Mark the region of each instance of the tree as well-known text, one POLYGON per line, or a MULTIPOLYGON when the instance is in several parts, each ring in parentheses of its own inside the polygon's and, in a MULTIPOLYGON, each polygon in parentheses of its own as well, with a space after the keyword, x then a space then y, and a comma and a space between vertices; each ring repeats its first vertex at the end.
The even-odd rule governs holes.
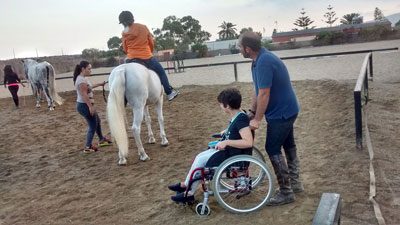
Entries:
POLYGON ((212 36, 211 35, 209 32, 201 30, 201 26, 198 20, 197 20, 190 16, 186 16, 181 19, 180 19, 184 32, 188 35, 191 41, 195 43, 202 43, 205 41, 210 40, 208 39, 212 36))
POLYGON ((209 32, 202 30, 199 21, 190 16, 186 16, 181 18, 177 18, 176 16, 167 16, 163 21, 163 25, 161 29, 158 28, 153 31, 155 43, 155 50, 173 49, 172 48, 176 50, 176 52, 181 52, 187 50, 190 43, 201 43, 208 40, 212 36, 209 32))
POLYGON ((115 36, 111 38, 107 41, 107 45, 110 50, 117 49, 121 49, 122 43, 122 42, 121 38, 120 38, 116 36, 115 36))
POLYGON ((325 22, 329 24, 330 27, 332 27, 332 24, 336 22, 335 21, 339 18, 335 17, 336 15, 335 11, 333 11, 333 7, 330 5, 328 5, 328 12, 325 13, 324 16, 327 20, 325 22))
POLYGON ((400 27, 400 19, 395 25, 395 27, 400 27))
POLYGON ((377 7, 376 7, 374 11, 374 20, 376 21, 380 21, 385 19, 385 18, 381 10, 377 7))
MULTIPOLYGON (((305 12, 303 7, 301 13, 300 11, 301 16, 295 21, 294 25, 298 26, 304 29, 309 29, 308 26, 312 24, 315 21, 313 21, 307 16, 305 16, 306 12, 305 12)), ((311 27, 311 29, 315 28, 313 27, 315 26, 311 27)))
POLYGON ((236 39, 237 37, 237 32, 236 34, 237 29, 234 27, 237 25, 230 22, 227 22, 223 21, 223 23, 218 27, 223 28, 218 32, 219 36, 219 40, 229 40, 236 39))
POLYGON ((360 17, 360 14, 356 13, 352 13, 344 15, 340 22, 343 24, 359 24, 363 22, 362 17, 360 17))
POLYGON ((242 28, 239 33, 239 35, 240 35, 246 32, 253 32, 257 34, 258 36, 262 37, 262 33, 260 32, 254 32, 252 27, 247 27, 249 28, 242 28))
POLYGON ((239 33, 240 35, 246 32, 253 32, 253 30, 250 26, 249 28, 242 28, 239 33))
POLYGON ((92 60, 96 58, 99 58, 100 56, 100 51, 98 49, 92 48, 88 48, 90 49, 84 49, 82 52, 82 57, 86 59, 92 59, 92 60))
POLYGON ((175 45, 174 40, 173 38, 168 36, 164 35, 161 29, 158 28, 153 31, 154 37, 154 48, 157 50, 173 49, 175 45))

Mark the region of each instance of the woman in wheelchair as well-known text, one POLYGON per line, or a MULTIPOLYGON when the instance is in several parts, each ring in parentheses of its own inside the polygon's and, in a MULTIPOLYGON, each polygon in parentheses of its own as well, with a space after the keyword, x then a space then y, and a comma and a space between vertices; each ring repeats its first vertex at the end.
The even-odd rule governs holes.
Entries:
POLYGON ((191 174, 194 172, 200 175, 201 171, 195 169, 198 168, 203 168, 209 165, 208 160, 212 157, 214 166, 218 166, 224 160, 235 155, 247 153, 251 152, 253 145, 253 136, 249 126, 250 121, 247 115, 243 112, 240 109, 242 97, 239 91, 234 88, 229 88, 222 91, 219 95, 217 99, 223 112, 231 116, 231 121, 227 129, 221 132, 222 139, 217 142, 209 144, 210 148, 209 149, 198 154, 195 158, 184 182, 180 182, 174 185, 168 186, 169 189, 178 193, 170 198, 177 203, 190 203, 194 201, 194 194, 196 189, 200 183, 200 180, 196 180, 189 186, 190 177, 195 177, 197 174, 191 174))

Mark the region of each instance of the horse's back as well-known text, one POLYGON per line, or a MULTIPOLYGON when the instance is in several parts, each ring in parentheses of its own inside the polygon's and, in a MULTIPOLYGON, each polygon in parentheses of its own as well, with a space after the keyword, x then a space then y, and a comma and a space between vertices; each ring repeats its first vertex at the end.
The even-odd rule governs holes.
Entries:
POLYGON ((49 62, 45 61, 43 62, 38 63, 34 64, 31 64, 28 69, 28 78, 33 81, 36 82, 41 81, 47 79, 47 75, 53 76, 54 70, 52 66, 49 62), (53 70, 51 73, 50 70, 53 70))
POLYGON ((161 82, 157 74, 153 71, 148 69, 144 66, 140 64, 136 63, 128 63, 117 66, 111 73, 111 74, 110 79, 114 79, 111 76, 116 76, 114 74, 121 70, 125 70, 125 79, 126 95, 128 99, 130 95, 131 96, 139 96, 146 99, 147 103, 151 103, 150 104, 158 102, 162 94, 161 82))

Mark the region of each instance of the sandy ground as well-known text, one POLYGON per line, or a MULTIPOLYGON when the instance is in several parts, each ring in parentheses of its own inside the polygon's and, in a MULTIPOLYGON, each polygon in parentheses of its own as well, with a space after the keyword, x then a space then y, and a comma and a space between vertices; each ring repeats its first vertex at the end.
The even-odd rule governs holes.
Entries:
MULTIPOLYGON (((227 126, 228 117, 222 114, 215 100, 219 91, 226 87, 238 87, 244 96, 243 108, 249 108, 252 83, 234 83, 226 85, 213 85, 201 86, 187 85, 180 88, 181 95, 173 101, 164 103, 166 132, 170 145, 164 149, 158 144, 145 146, 146 152, 153 160, 144 163, 139 161, 135 144, 131 134, 128 167, 117 167, 117 148, 113 146, 101 148, 99 152, 88 154, 82 153, 87 125, 83 118, 76 112, 75 105, 76 94, 72 91, 61 93, 67 102, 50 113, 46 107, 35 109, 33 97, 21 98, 21 108, 15 111, 11 98, 0 99, 1 112, 0 135, 4 139, 0 144, 0 224, 204 224, 236 224, 240 221, 249 224, 311 224, 322 193, 327 192, 340 193, 342 198, 342 224, 377 224, 371 204, 368 200, 369 192, 368 154, 366 150, 357 150, 355 146, 353 91, 359 67, 352 78, 343 80, 297 80, 293 82, 302 110, 295 124, 295 134, 302 165, 302 178, 306 191, 296 196, 296 203, 279 207, 266 207, 259 211, 246 215, 236 215, 224 210, 212 196, 209 202, 212 211, 210 217, 200 217, 195 214, 193 207, 182 207, 168 200, 172 193, 165 187, 184 178, 193 158, 211 139, 210 134, 227 126)), ((377 179, 377 199, 387 224, 400 224, 400 180, 398 128, 400 124, 400 83, 396 80, 400 71, 392 59, 400 53, 383 53, 374 61, 376 70, 374 82, 370 83, 370 101, 368 105, 368 123, 375 152, 374 166, 377 179), (394 64, 391 70, 385 66, 394 64)), ((109 135, 105 112, 105 104, 100 90, 95 95, 96 107, 102 119, 103 133, 109 135)), ((264 129, 257 131, 256 146, 263 150, 265 133, 264 129)), ((323 61, 335 59, 322 59, 302 60, 320 68, 323 61)), ((329 63, 324 66, 338 73, 349 64, 338 67, 329 63)), ((153 133, 158 134, 157 122, 153 120, 153 133)), ((195 199, 202 200, 202 192, 198 191, 195 199)), ((132 121, 131 110, 127 109, 129 121, 132 121)), ((142 141, 145 137, 146 129, 143 125, 142 141)), ((321 72, 315 70, 311 75, 321 72)), ((297 71, 296 67, 288 69, 297 71)), ((357 60, 363 60, 361 55, 357 60)))

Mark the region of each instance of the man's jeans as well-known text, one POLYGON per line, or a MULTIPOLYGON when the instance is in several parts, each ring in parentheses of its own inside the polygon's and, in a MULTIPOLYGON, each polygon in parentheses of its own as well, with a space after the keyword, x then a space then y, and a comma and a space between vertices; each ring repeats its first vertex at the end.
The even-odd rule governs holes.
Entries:
POLYGON ((297 114, 287 119, 267 119, 267 131, 265 148, 269 156, 279 155, 282 154, 281 149, 282 145, 285 150, 294 149, 296 146, 294 138, 293 129, 293 125, 297 117, 297 114))
MULTIPOLYGON (((167 76, 164 69, 160 63, 153 57, 152 57, 148 59, 139 59, 139 60, 144 62, 147 66, 150 69, 154 70, 158 75, 164 88, 165 93, 168 95, 172 92, 167 76)), ((127 59, 126 58, 125 63, 128 63, 135 62, 135 59, 127 59)))

